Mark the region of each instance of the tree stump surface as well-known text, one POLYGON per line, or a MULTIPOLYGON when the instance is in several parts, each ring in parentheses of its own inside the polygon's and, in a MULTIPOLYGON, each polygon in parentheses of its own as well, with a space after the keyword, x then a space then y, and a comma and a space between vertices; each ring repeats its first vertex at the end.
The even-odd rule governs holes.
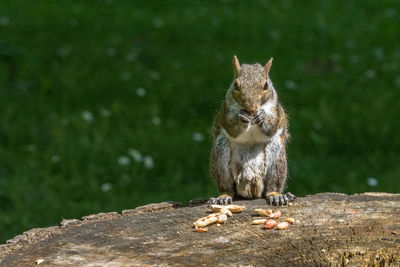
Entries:
POLYGON ((282 211, 282 219, 289 217, 295 218, 295 224, 284 230, 264 230, 262 225, 251 225, 252 220, 257 218, 253 209, 264 208, 279 209, 267 205, 264 199, 238 201, 234 203, 247 207, 245 211, 228 218, 223 226, 212 225, 208 227, 208 232, 201 233, 194 231, 193 222, 209 214, 210 210, 206 205, 190 207, 179 207, 179 203, 167 202, 147 205, 131 210, 125 210, 121 214, 114 212, 86 216, 79 220, 63 220, 59 226, 29 230, 0 246, 0 266, 32 266, 38 263, 42 266, 175 266, 286 266, 297 265, 366 266, 400 266, 400 194, 372 193, 349 195, 334 193, 322 193, 296 199, 292 206, 278 208, 282 211))

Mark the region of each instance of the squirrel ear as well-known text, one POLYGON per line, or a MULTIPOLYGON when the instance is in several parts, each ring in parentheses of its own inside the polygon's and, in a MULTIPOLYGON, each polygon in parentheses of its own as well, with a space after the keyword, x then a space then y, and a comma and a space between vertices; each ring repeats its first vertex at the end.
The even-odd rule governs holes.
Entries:
POLYGON ((235 54, 233 57, 233 65, 235 77, 237 77, 239 73, 241 68, 240 65, 240 64, 235 54))
POLYGON ((272 56, 266 64, 265 63, 264 70, 267 75, 268 75, 269 72, 271 68, 273 59, 272 56))

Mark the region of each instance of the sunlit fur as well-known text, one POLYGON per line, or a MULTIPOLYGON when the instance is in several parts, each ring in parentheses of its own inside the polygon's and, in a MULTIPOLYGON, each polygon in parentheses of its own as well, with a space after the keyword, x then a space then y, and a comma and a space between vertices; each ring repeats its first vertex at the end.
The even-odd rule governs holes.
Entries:
POLYGON ((282 192, 286 183, 287 173, 286 144, 289 137, 287 118, 285 113, 278 100, 278 96, 264 67, 259 64, 242 64, 233 81, 228 89, 223 103, 215 119, 212 127, 213 145, 210 158, 210 173, 221 192, 233 196, 237 195, 247 198, 258 198, 271 191, 282 192), (252 115, 259 109, 263 109, 266 115, 264 121, 259 125, 243 123, 238 117, 240 111, 245 110, 252 115), (268 81, 268 89, 264 90, 265 81, 268 81))

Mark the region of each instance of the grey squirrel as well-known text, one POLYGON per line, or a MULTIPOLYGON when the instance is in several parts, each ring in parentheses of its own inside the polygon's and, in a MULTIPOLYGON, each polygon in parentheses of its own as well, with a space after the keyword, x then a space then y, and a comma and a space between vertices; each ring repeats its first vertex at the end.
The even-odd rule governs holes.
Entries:
POLYGON ((282 194, 287 180, 287 168, 286 145, 289 138, 287 115, 279 101, 269 75, 273 59, 272 57, 264 66, 257 64, 240 64, 236 56, 233 56, 234 79, 227 91, 224 102, 214 120, 211 130, 213 141, 209 165, 211 175, 219 190, 223 194, 216 198, 210 198, 208 203, 230 204, 234 196, 249 199, 265 197, 268 203, 274 205, 286 205, 296 197, 290 193, 282 194))

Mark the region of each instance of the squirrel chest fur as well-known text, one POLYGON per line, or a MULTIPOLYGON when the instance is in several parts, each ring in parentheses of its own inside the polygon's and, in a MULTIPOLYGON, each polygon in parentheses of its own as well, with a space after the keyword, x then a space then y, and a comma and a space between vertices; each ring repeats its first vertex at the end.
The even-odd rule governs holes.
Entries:
POLYGON ((213 144, 210 159, 210 172, 221 193, 234 197, 254 198, 267 197, 267 193, 274 192, 282 193, 286 184, 287 174, 286 144, 289 137, 287 116, 278 100, 278 96, 269 77, 269 73, 272 63, 272 57, 263 67, 259 64, 244 64, 240 65, 238 59, 234 56, 233 64, 234 70, 234 79, 227 92, 223 103, 213 123, 212 130, 213 144))

